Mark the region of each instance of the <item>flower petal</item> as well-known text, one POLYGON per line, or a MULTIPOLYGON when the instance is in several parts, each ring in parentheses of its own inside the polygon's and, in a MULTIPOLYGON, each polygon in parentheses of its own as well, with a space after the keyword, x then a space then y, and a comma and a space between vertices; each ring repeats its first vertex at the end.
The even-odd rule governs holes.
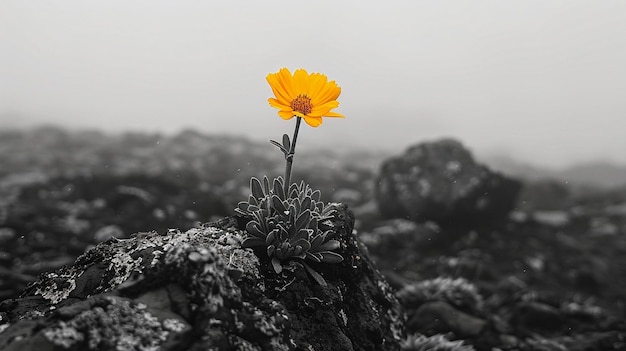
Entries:
POLYGON ((296 95, 294 89, 293 76, 290 71, 286 68, 281 68, 278 73, 280 81, 281 81, 283 85, 285 90, 291 99, 295 98, 296 95))
POLYGON ((308 115, 319 116, 324 116, 331 110, 339 106, 339 102, 335 100, 333 100, 321 105, 314 105, 312 110, 310 114, 308 115))
POLYGON ((332 81, 325 84, 322 88, 319 93, 314 96, 311 96, 312 100, 312 104, 315 105, 324 104, 330 101, 335 100, 338 98, 341 92, 341 88, 337 86, 335 82, 332 81))
POLYGON ((322 116, 327 117, 332 117, 341 118, 345 118, 345 116, 339 113, 333 112, 329 112, 325 114, 322 116))
POLYGON ((294 117, 294 113, 290 110, 288 111, 282 110, 278 112, 278 113, 281 118, 285 120, 288 120, 294 117))
POLYGON ((311 97, 317 96, 324 87, 327 82, 327 78, 325 75, 318 73, 314 73, 310 75, 310 79, 309 86, 307 93, 308 96, 311 97))
POLYGON ((290 81, 285 82, 278 73, 276 74, 269 74, 266 78, 271 87, 274 94, 279 101, 283 104, 289 104, 293 98, 289 95, 288 87, 290 87, 291 83, 290 81))
POLYGON ((313 127, 317 127, 322 124, 322 117, 312 116, 305 115, 304 118, 305 122, 309 125, 313 127))
POLYGON ((283 110, 288 111, 286 110, 291 110, 291 106, 287 105, 286 105, 280 101, 274 98, 269 98, 268 101, 270 105, 270 106, 280 109, 278 110, 283 110))
POLYGON ((306 70, 301 68, 294 71, 293 82, 293 88, 294 98, 301 94, 307 94, 308 90, 308 86, 309 76, 306 70))

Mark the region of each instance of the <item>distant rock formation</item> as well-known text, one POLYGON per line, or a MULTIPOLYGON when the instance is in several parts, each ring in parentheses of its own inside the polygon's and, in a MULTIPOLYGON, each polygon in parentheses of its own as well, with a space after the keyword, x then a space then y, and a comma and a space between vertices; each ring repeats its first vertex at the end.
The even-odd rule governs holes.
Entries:
POLYGON ((488 168, 475 162, 470 152, 459 142, 449 139, 419 144, 409 148, 404 155, 388 159, 383 163, 377 180, 376 197, 381 214, 387 218, 405 218, 420 222, 431 220, 443 224, 482 224, 502 221, 513 208, 521 186, 520 182, 489 170, 488 168))
POLYGON ((294 262, 284 266, 283 274, 275 274, 266 256, 239 247, 244 234, 240 229, 244 219, 228 218, 200 229, 192 229, 185 232, 172 231, 165 236, 154 233, 139 233, 126 240, 111 238, 80 256, 75 263, 59 270, 44 274, 24 291, 20 298, 7 300, 0 304, 0 350, 149 350, 363 350, 399 350, 404 333, 404 313, 390 287, 371 262, 365 248, 355 237, 352 230, 354 218, 345 205, 337 204, 337 214, 332 224, 342 245, 341 253, 346 260, 338 264, 310 264, 325 277, 328 286, 321 286, 308 276, 304 266, 294 262))

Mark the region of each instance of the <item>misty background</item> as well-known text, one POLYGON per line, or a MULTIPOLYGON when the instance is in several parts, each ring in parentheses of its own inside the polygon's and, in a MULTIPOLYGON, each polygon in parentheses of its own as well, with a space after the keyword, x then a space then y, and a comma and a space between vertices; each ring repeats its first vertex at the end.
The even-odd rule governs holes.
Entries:
POLYGON ((196 1, 28 1, 4 0, 0 2, 0 122, 3 129, 52 124, 75 130, 96 129, 112 132, 128 131, 173 134, 187 128, 213 134, 244 135, 260 141, 292 132, 294 121, 284 122, 266 102, 272 94, 264 76, 283 67, 321 72, 342 86, 339 111, 347 119, 326 119, 320 128, 303 128, 299 142, 308 149, 327 147, 381 150, 399 153, 411 144, 446 136, 457 138, 480 157, 508 157, 542 167, 557 168, 590 161, 626 165, 626 98, 626 1, 474 1, 470 2, 450 1, 238 1, 218 2, 196 1))

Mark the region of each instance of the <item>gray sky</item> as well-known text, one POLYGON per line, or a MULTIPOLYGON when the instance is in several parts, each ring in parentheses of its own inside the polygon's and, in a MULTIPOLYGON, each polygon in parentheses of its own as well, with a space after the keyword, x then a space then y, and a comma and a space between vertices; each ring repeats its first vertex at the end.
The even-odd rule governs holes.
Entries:
POLYGON ((478 154, 503 154, 544 166, 561 166, 580 161, 600 159, 626 164, 626 1, 329 1, 257 1, 68 0, 60 1, 0 0, 0 124, 19 127, 51 122, 76 128, 100 128, 107 131, 138 130, 172 133, 188 127, 215 133, 244 134, 257 139, 271 139, 293 131, 293 121, 284 122, 266 102, 271 93, 264 76, 285 66, 324 73, 343 87, 338 110, 346 119, 326 119, 320 128, 303 128, 299 141, 306 148, 330 145, 404 150, 410 144, 443 136, 457 137, 478 154))

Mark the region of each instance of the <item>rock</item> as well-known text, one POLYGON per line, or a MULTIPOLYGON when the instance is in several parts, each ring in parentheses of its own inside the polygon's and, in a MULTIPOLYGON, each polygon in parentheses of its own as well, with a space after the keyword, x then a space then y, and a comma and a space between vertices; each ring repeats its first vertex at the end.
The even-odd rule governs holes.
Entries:
POLYGON ((0 227, 0 243, 8 242, 9 241, 16 237, 16 231, 11 228, 6 228, 0 227))
POLYGON ((421 281, 407 285, 396 293, 396 295, 406 309, 414 309, 419 307, 428 302, 439 301, 445 302, 459 309, 473 313, 481 312, 483 308, 483 298, 474 284, 463 278, 438 277, 434 279, 421 281))
POLYGON ((424 267, 418 263, 423 260, 424 252, 437 241, 440 228, 434 222, 418 223, 403 219, 393 219, 377 223, 378 225, 371 230, 359 232, 359 238, 367 247, 369 252, 379 268, 383 271, 387 279, 395 289, 400 289, 405 285, 421 278, 410 272, 415 270, 411 267, 418 265, 420 269, 424 267))
POLYGON ((466 337, 475 336, 481 333, 487 322, 480 318, 467 314, 456 309, 447 303, 442 301, 424 303, 407 323, 407 329, 412 332, 418 332, 423 334, 442 333, 451 331, 458 335, 466 337))
POLYGON ((570 187, 563 181, 548 179, 541 179, 539 180, 526 180, 523 185, 518 198, 518 209, 524 212, 547 211, 558 211, 570 207, 573 198, 570 187))
POLYGON ((404 314, 389 286, 370 260, 365 248, 352 233, 353 217, 344 205, 336 204, 338 213, 331 224, 343 246, 339 251, 346 260, 336 264, 308 264, 324 276, 328 286, 319 286, 298 262, 285 263, 282 274, 275 274, 267 257, 240 246, 244 233, 240 230, 241 219, 228 218, 216 223, 184 232, 173 230, 165 235, 154 232, 136 234, 124 240, 114 238, 99 244, 79 257, 72 265, 41 275, 38 281, 28 286, 19 298, 0 303, 0 350, 117 350, 161 349, 167 350, 398 350, 404 333, 404 314))
POLYGON ((618 350, 626 350, 626 340, 624 337, 624 332, 612 331, 605 332, 593 332, 583 333, 570 337, 562 341, 568 351, 595 351, 618 350))
POLYGON ((530 301, 519 303, 516 307, 510 323, 524 329, 544 332, 557 330, 562 327, 564 320, 559 311, 559 310, 551 306, 540 302, 530 301))
POLYGON ((569 214, 565 211, 537 211, 532 214, 532 218, 539 223, 549 226, 558 227, 562 227, 570 223, 570 218, 569 214))
POLYGON ((381 222, 375 227, 369 231, 358 234, 362 241, 368 247, 370 251, 381 257, 392 257, 398 253, 401 249, 408 249, 413 251, 417 251, 426 247, 438 236, 440 229, 434 222, 420 224, 407 220, 398 218, 381 222))
POLYGON ((505 221, 509 212, 514 208, 517 196, 521 188, 521 183, 490 170, 486 167, 475 162, 470 152, 455 140, 445 139, 439 141, 419 144, 408 149, 404 155, 388 159, 383 163, 377 180, 376 197, 381 214, 387 218, 405 218, 417 221, 433 220, 441 224, 481 224, 505 221))
POLYGON ((454 341, 448 340, 443 334, 436 334, 431 336, 427 336, 418 334, 413 334, 408 336, 402 345, 402 350, 409 351, 443 350, 466 351, 474 351, 475 349, 470 345, 465 345, 463 341, 454 341))

